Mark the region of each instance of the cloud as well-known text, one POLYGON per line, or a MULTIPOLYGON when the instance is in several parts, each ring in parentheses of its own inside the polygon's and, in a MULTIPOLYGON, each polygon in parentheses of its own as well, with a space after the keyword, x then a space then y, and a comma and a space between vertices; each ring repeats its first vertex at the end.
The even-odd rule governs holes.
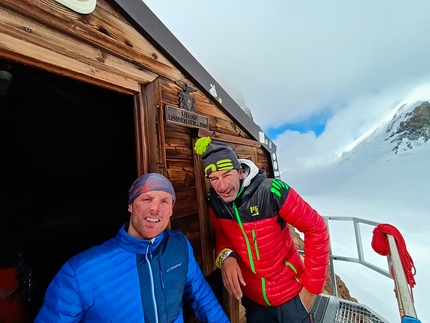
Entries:
MULTIPOLYGON (((350 140, 355 138, 377 118, 382 109, 372 104, 372 100, 394 88, 402 92, 430 79, 430 44, 428 40, 428 10, 430 6, 427 0, 416 0, 412 2, 382 0, 378 1, 365 0, 356 2, 336 0, 327 3, 316 0, 290 2, 273 0, 253 2, 243 0, 208 2, 193 0, 174 2, 167 0, 149 0, 145 2, 192 54, 240 105, 245 104, 251 109, 254 120, 264 131, 307 120, 316 114, 332 115, 323 134, 312 139, 312 134, 299 135, 288 131, 277 138, 278 153, 293 158, 284 162, 289 165, 331 156, 350 140), (297 151, 296 160, 291 156, 293 151, 297 151), (288 148, 288 152, 280 151, 284 146, 288 148), (314 148, 301 146, 304 142, 314 148), (315 156, 311 157, 311 151, 316 152, 315 156)), ((393 93, 395 100, 399 96, 393 93)))
POLYGON ((345 103, 327 122, 324 132, 318 138, 313 131, 302 134, 296 131, 287 131, 278 136, 274 141, 277 146, 277 151, 280 170, 283 171, 294 168, 303 167, 311 167, 331 160, 337 157, 340 152, 349 144, 376 124, 387 118, 387 115, 391 115, 393 110, 407 95, 411 91, 410 87, 401 88, 395 87, 378 93, 369 94, 355 98, 345 103))

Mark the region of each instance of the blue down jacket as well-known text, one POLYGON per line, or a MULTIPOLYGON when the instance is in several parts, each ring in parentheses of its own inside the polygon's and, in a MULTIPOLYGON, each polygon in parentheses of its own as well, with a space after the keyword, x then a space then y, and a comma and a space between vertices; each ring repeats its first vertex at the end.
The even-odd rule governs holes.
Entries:
POLYGON ((184 235, 178 231, 165 231, 153 240, 143 240, 134 238, 122 227, 116 236, 100 246, 96 246, 73 257, 62 267, 47 289, 44 303, 34 323, 49 322, 115 322, 119 323, 132 322, 158 323, 173 322, 178 323, 183 322, 182 301, 184 296, 189 300, 198 319, 202 322, 229 322, 226 316, 205 279, 194 257, 192 247, 184 235))

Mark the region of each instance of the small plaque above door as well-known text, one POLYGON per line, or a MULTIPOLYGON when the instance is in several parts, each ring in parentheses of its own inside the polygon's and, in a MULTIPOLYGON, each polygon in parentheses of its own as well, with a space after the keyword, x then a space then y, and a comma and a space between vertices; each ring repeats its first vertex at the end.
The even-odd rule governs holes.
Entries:
POLYGON ((172 123, 185 126, 187 127, 196 128, 209 129, 208 122, 208 118, 204 116, 192 112, 166 105, 165 108, 165 119, 167 123, 172 123))

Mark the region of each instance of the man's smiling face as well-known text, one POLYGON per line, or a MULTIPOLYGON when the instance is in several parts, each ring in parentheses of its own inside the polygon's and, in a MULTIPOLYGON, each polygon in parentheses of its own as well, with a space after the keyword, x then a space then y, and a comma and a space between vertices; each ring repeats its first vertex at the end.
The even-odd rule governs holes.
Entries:
POLYGON ((221 198, 226 202, 230 202, 234 201, 238 194, 241 186, 241 181, 243 177, 243 173, 242 169, 237 170, 236 168, 232 170, 224 171, 216 171, 211 173, 208 178, 212 186, 221 198))
POLYGON ((138 197, 129 205, 128 210, 131 214, 128 232, 132 237, 143 239, 151 239, 159 235, 168 225, 171 216, 173 212, 173 197, 169 192, 153 190, 142 194, 138 197))

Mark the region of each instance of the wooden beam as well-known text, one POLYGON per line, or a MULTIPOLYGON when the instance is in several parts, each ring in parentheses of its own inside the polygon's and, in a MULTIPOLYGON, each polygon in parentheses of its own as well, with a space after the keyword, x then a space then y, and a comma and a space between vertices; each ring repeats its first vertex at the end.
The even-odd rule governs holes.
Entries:
MULTIPOLYGON (((202 270, 205 276, 211 273, 215 270, 214 251, 215 247, 213 242, 214 240, 213 232, 206 199, 208 190, 207 191, 207 186, 204 181, 204 172, 201 157, 195 153, 193 155, 194 163, 195 177, 197 198, 196 200, 198 212, 202 251, 202 270)), ((194 137, 192 140, 192 148, 197 140, 198 139, 194 137)))
POLYGON ((142 120, 142 125, 145 135, 144 137, 146 149, 145 153, 147 162, 147 172, 153 172, 165 174, 165 161, 162 160, 162 154, 160 151, 162 148, 160 140, 160 128, 159 111, 161 102, 160 83, 158 78, 155 81, 145 86, 144 95, 145 104, 144 105, 144 117, 142 120))
POLYGON ((58 74, 98 86, 109 89, 115 90, 122 93, 133 94, 139 91, 139 83, 135 81, 104 70, 96 69, 84 63, 75 60, 60 54, 35 45, 26 43, 21 40, 2 33, 0 33, 0 56, 7 59, 30 65, 58 74), (22 52, 25 47, 25 54, 22 52), (73 65, 73 69, 69 68, 73 65))
POLYGON ((217 132, 204 129, 199 129, 198 133, 198 137, 209 137, 214 140, 227 142, 245 145, 253 147, 260 148, 261 147, 261 143, 257 141, 249 139, 237 137, 235 136, 224 134, 217 132))
POLYGON ((173 80, 184 79, 183 75, 166 59, 141 35, 122 17, 109 6, 103 0, 99 0, 95 11, 89 15, 81 15, 73 12, 60 6, 54 0, 22 0, 18 1, 14 0, 2 0, 0 6, 11 10, 52 30, 76 39, 127 61, 156 74, 161 75, 173 80))
POLYGON ((147 144, 145 138, 145 131, 144 126, 146 118, 145 113, 146 107, 145 109, 146 101, 144 95, 145 89, 142 85, 141 91, 137 93, 134 97, 134 113, 136 152, 136 159, 138 176, 142 175, 148 172, 148 163, 147 156, 148 158, 147 150, 148 152, 147 144))
POLYGON ((165 131, 164 127, 165 123, 164 118, 164 108, 162 105, 162 92, 161 81, 159 77, 156 82, 157 84, 156 103, 158 115, 157 117, 158 127, 158 139, 159 145, 157 165, 162 172, 164 176, 168 177, 167 170, 166 152, 165 137, 165 131))
POLYGON ((252 148, 252 154, 251 159, 254 163, 255 164, 257 165, 258 163, 258 157, 257 148, 252 148))
POLYGON ((235 298, 223 287, 223 300, 226 307, 226 313, 231 323, 239 323, 240 321, 240 302, 235 298))
MULTIPOLYGON (((34 22, 11 11, 0 7, 0 34, 4 34, 3 38, 14 39, 15 41, 5 43, 3 47, 5 47, 21 56, 25 56, 29 57, 39 65, 44 64, 49 66, 56 64, 66 71, 60 74, 73 73, 77 63, 86 66, 86 70, 84 69, 80 70, 81 74, 85 72, 88 79, 93 79, 95 71, 105 71, 111 74, 102 82, 108 83, 121 84, 118 80, 125 79, 135 80, 132 90, 136 89, 135 83, 148 83, 153 81, 158 76, 146 70, 139 69, 137 66, 78 40, 64 35, 56 31, 34 22), (58 60, 52 60, 56 56, 62 57, 58 60), (34 55, 43 51, 43 55, 34 55), (114 79, 110 75, 117 75, 114 79)), ((103 75, 99 73, 98 77, 93 83, 97 84, 103 75)))

